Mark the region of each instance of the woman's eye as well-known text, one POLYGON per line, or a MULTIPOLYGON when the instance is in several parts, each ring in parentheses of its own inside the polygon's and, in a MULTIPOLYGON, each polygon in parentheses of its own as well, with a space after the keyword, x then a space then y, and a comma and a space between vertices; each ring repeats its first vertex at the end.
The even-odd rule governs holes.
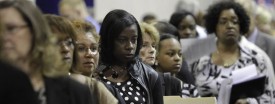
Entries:
POLYGON ((135 38, 131 39, 132 44, 136 43, 137 39, 138 38, 135 38))
POLYGON ((171 57, 175 54, 171 52, 170 52, 166 54, 171 57))
POLYGON ((226 21, 219 21, 219 24, 223 24, 222 25, 226 24, 226 21))
POLYGON ((182 57, 182 53, 180 52, 177 54, 181 57, 182 57))
POLYGON ((238 24, 240 22, 237 20, 233 20, 234 25, 235 24, 238 24))
POLYGON ((90 48, 92 52, 94 52, 98 50, 98 48, 97 47, 93 47, 91 48, 90 48))
POLYGON ((81 51, 85 51, 85 47, 78 47, 78 50, 81 51))
POLYGON ((117 38, 118 42, 123 43, 127 40, 125 39, 118 39, 117 38))

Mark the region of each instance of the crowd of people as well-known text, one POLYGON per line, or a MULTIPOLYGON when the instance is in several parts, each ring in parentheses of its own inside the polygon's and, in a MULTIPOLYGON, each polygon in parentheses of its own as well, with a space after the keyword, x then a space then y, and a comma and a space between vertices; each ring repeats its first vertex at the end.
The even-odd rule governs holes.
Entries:
MULTIPOLYGON (((125 10, 119 9, 111 10, 104 18, 100 26, 90 17, 85 9, 83 2, 76 2, 72 0, 62 0, 60 3, 60 15, 48 14, 44 14, 34 4, 27 0, 5 0, 0 2, 0 104, 164 104, 164 96, 178 96, 183 99, 188 98, 214 97, 218 98, 221 87, 223 81, 231 78, 234 71, 242 69, 250 65, 256 65, 257 76, 265 76, 264 89, 263 93, 259 96, 242 96, 236 99, 232 104, 275 104, 275 77, 274 73, 275 55, 275 38, 268 34, 272 33, 268 28, 258 27, 259 22, 256 18, 261 18, 254 13, 253 9, 257 4, 252 0, 247 1, 241 0, 220 1, 212 4, 204 15, 202 20, 198 21, 197 14, 187 10, 178 10, 172 14, 169 21, 159 21, 152 15, 146 16, 141 23, 130 13, 125 10), (183 57, 182 46, 179 40, 190 38, 199 40, 215 35, 216 50, 201 57, 194 62, 190 63, 183 57), (77 12, 77 10, 83 11, 85 12, 77 12)), ((224 104, 229 104, 229 102, 218 101, 224 104)))

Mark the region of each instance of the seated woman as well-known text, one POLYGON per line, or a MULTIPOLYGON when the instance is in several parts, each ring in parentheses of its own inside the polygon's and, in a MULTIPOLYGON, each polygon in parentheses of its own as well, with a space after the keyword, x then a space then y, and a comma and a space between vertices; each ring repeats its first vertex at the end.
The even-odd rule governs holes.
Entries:
POLYGON ((134 16, 126 11, 117 9, 109 12, 104 18, 100 32, 101 37, 100 40, 100 56, 101 62, 98 68, 99 75, 99 79, 113 88, 112 92, 118 92, 118 94, 114 93, 119 100, 120 103, 135 104, 139 103, 146 104, 163 104, 163 97, 161 88, 161 84, 160 79, 158 75, 151 67, 144 64, 140 61, 138 56, 140 49, 142 45, 142 34, 138 23, 134 16))
POLYGON ((143 63, 147 64, 153 67, 154 69, 155 67, 155 63, 156 55, 157 51, 156 51, 159 40, 159 34, 156 28, 152 25, 145 23, 141 23, 140 25, 142 33, 143 42, 142 45, 142 49, 141 47, 139 55, 143 63))
MULTIPOLYGON (((79 42, 81 43, 85 43, 92 41, 92 43, 97 44, 97 42, 93 36, 88 36, 92 39, 85 39, 89 37, 84 34, 89 31, 93 32, 94 28, 90 25, 85 23, 86 22, 74 22, 77 27, 75 28, 71 21, 63 17, 55 15, 51 15, 47 14, 45 16, 54 34, 56 34, 58 38, 58 42, 60 47, 60 51, 63 56, 63 60, 67 63, 69 67, 68 72, 69 70, 71 71, 70 76, 74 79, 89 86, 92 96, 91 100, 97 104, 108 104, 117 103, 117 101, 112 95, 104 86, 103 84, 99 82, 94 79, 90 78, 91 72, 92 69, 93 71, 98 63, 97 62, 97 61, 92 65, 95 67, 82 67, 85 65, 81 64, 83 60, 98 60, 98 55, 94 57, 91 57, 91 53, 85 56, 90 56, 86 59, 87 57, 82 58, 84 54, 80 55, 79 56, 79 51, 77 51, 78 45, 74 46, 75 40, 81 41, 79 42), (82 60, 77 60, 79 59, 84 59, 82 60), (82 72, 84 73, 86 74, 82 74, 82 72), (105 99, 108 98, 108 100, 105 99), (77 63, 77 68, 76 66, 77 63)), ((99 36, 95 33, 93 33, 97 40, 99 36)), ((97 45, 95 48, 97 49, 97 45)))
MULTIPOLYGON (((190 84, 194 84, 194 79, 190 71, 189 70, 188 64, 187 64, 186 60, 183 59, 182 64, 182 66, 180 70, 176 75, 176 77, 182 81, 190 84)), ((171 24, 167 22, 164 22, 160 21, 158 22, 154 25, 157 29, 159 33, 159 35, 165 34, 169 33, 167 34, 171 34, 177 36, 176 34, 178 34, 177 28, 175 27, 171 24)))
POLYGON ((180 70, 182 66, 182 57, 181 46, 176 37, 170 34, 163 34, 160 38, 160 39, 158 47, 158 53, 156 59, 157 63, 156 68, 157 71, 161 73, 160 75, 163 76, 165 85, 165 95, 179 95, 182 97, 199 97, 198 92, 195 86, 190 84, 184 83, 180 80, 174 77, 176 73, 178 73, 180 70), (172 75, 167 75, 166 73, 170 73, 172 75))
POLYGON ((38 104, 92 104, 91 95, 87 86, 82 85, 82 84, 67 77, 68 70, 63 70, 63 63, 61 55, 56 44, 56 36, 51 33, 49 26, 46 21, 42 14, 30 1, 24 0, 6 0, 0 2, 0 15, 3 23, 7 30, 2 34, 0 36, 4 40, 0 42, 3 46, 0 51, 1 59, 3 56, 5 60, 18 67, 27 74, 31 82, 33 88, 36 93, 36 97, 38 100, 38 104))
MULTIPOLYGON (((240 36, 248 32, 249 26, 249 18, 247 14, 241 5, 237 3, 230 1, 223 1, 213 5, 208 9, 208 13, 205 18, 206 18, 205 24, 208 33, 215 33, 217 40, 216 44, 217 49, 209 55, 201 57, 198 61, 192 64, 192 72, 196 80, 196 84, 198 88, 199 92, 202 96, 218 96, 220 86, 223 80, 231 77, 233 71, 238 70, 245 67, 249 65, 255 64, 257 68, 258 75, 266 75, 269 79, 275 77, 269 77, 267 71, 267 67, 266 60, 263 55, 259 53, 253 49, 249 47, 244 47, 244 45, 240 45, 240 36)), ((273 92, 275 87, 271 84, 275 82, 273 78, 273 82, 268 81, 266 82, 264 94, 261 96, 257 97, 257 101, 261 104, 272 104, 274 101, 274 96, 273 92)))
POLYGON ((75 79, 89 86, 91 93, 92 93, 97 96, 96 97, 95 102, 98 104, 117 104, 118 102, 117 100, 103 84, 92 77, 94 72, 97 67, 99 59, 99 50, 98 45, 100 36, 97 34, 95 29, 92 24, 82 21, 76 20, 72 22, 74 26, 76 31, 77 36, 76 34, 74 41, 75 41, 75 47, 73 59, 74 59, 72 66, 72 69, 70 70, 71 74, 70 76, 74 79, 75 79))

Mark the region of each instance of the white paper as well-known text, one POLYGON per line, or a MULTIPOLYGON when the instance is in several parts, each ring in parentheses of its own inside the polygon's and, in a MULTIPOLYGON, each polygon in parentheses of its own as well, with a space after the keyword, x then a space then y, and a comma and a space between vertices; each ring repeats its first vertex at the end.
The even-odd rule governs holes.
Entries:
POLYGON ((208 55, 216 50, 216 42, 215 35, 211 35, 206 38, 200 39, 194 38, 182 39, 180 40, 181 44, 182 50, 183 55, 188 64, 190 64, 197 60, 203 56, 208 55))
POLYGON ((232 76, 228 79, 223 80, 221 84, 220 91, 219 90, 218 104, 229 104, 230 97, 231 91, 232 86, 235 84, 241 83, 251 80, 255 79, 255 78, 263 76, 264 75, 258 75, 257 68, 255 65, 256 64, 252 64, 240 69, 238 69, 232 72, 232 76))
POLYGON ((257 69, 255 65, 256 64, 252 64, 252 65, 247 66, 241 69, 233 71, 232 74, 233 83, 235 84, 246 81, 247 80, 248 80, 257 76, 257 69))

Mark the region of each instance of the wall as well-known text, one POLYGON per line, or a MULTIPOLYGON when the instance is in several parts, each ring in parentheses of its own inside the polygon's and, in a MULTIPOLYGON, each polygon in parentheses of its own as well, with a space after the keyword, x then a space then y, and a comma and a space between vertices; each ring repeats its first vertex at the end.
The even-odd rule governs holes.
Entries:
MULTIPOLYGON (((94 7, 95 19, 99 21, 102 21, 104 17, 110 10, 117 9, 123 9, 133 14, 137 19, 137 20, 141 20, 144 14, 147 13, 154 13, 160 21, 161 20, 169 20, 171 14, 175 11, 176 5, 180 0, 94 0, 95 4, 94 7)), ((213 0, 198 0, 201 4, 200 6, 203 10, 209 6, 209 4, 211 4, 213 0)))

